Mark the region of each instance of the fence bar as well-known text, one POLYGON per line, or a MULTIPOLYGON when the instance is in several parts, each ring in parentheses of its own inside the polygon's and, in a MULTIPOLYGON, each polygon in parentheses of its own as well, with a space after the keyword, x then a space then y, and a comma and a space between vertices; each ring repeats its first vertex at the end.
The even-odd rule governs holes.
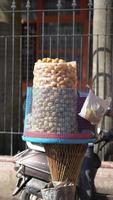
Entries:
POLYGON ((83 37, 81 35, 80 40, 80 72, 79 70, 80 78, 79 76, 80 84, 80 90, 82 87, 82 73, 83 61, 82 62, 83 58, 82 60, 83 56, 83 37))
POLYGON ((96 80, 96 94, 99 95, 99 89, 98 91, 99 85, 99 50, 98 52, 99 46, 99 35, 97 35, 97 73, 96 77, 97 75, 96 80))
POLYGON ((52 55, 52 37, 50 35, 49 40, 49 56, 51 59, 52 55))
POLYGON ((66 56, 67 52, 67 36, 64 37, 65 42, 64 53, 64 57, 66 61, 67 58, 67 54, 66 56))
POLYGON ((72 26, 73 24, 72 32, 72 36, 73 34, 72 39, 72 59, 74 62, 75 54, 75 9, 77 5, 75 0, 73 0, 72 6, 73 8, 73 21, 72 19, 73 23, 72 26))
MULTIPOLYGON (((111 85, 113 86, 113 35, 112 38, 111 42, 112 46, 112 53, 111 51, 112 55, 111 57, 112 59, 111 63, 112 61, 111 71, 111 85)), ((111 107, 113 110, 113 88, 112 86, 111 89, 111 96, 112 98, 111 107)), ((113 118, 112 120, 112 125, 113 123, 113 118)))
POLYGON ((30 7, 30 1, 28 0, 27 1, 26 7, 27 11, 27 73, 26 82, 26 86, 28 86, 29 82, 29 21, 30 7))
POLYGON ((5 61, 4 74, 4 133, 6 130, 6 96, 7 98, 6 94, 7 95, 6 91, 7 93, 6 87, 7 73, 7 37, 5 37, 5 50, 4 55, 5 61))
MULTIPOLYGON (((105 39, 104 50, 104 82, 106 86, 107 82, 106 71, 106 67, 107 61, 106 63, 106 58, 107 54, 106 56, 107 41, 107 24, 108 18, 107 20, 108 16, 107 18, 108 12, 108 7, 106 4, 106 13, 105 26, 105 37, 104 35, 105 39)), ((104 86, 104 96, 103 96, 105 99, 106 95, 106 89, 104 86)))
POLYGON ((89 0, 88 5, 89 9, 89 13, 88 26, 88 48, 87 57, 88 55, 87 62, 87 83, 89 83, 89 78, 90 74, 89 71, 90 65, 89 67, 90 60, 89 62, 90 57, 90 53, 91 49, 90 50, 91 46, 90 43, 91 37, 90 39, 91 35, 91 21, 92 7, 92 0, 89 0))
POLYGON ((61 11, 60 10, 62 6, 61 1, 62 0, 58 0, 57 8, 58 8, 57 22, 57 57, 59 57, 59 39, 60 35, 59 37, 60 33, 60 16, 61 12, 60 14, 61 11))
POLYGON ((45 15, 43 10, 42 15, 42 58, 44 58, 44 27, 45 23, 44 25, 45 22, 44 21, 45 15))
POLYGON ((19 61, 20 59, 19 72, 19 106, 18 113, 19 117, 18 122, 18 131, 20 134, 21 128, 21 120, 22 122, 21 118, 22 114, 21 115, 22 109, 21 110, 22 102, 22 38, 21 36, 19 40, 20 48, 20 54, 19 61))
POLYGON ((14 75, 15 71, 14 67, 15 59, 15 36, 14 38, 15 34, 15 11, 16 7, 15 0, 13 0, 11 7, 12 9, 12 96, 11 111, 11 141, 10 154, 13 155, 13 134, 12 136, 13 130, 13 124, 14 110, 13 105, 14 107, 14 75))

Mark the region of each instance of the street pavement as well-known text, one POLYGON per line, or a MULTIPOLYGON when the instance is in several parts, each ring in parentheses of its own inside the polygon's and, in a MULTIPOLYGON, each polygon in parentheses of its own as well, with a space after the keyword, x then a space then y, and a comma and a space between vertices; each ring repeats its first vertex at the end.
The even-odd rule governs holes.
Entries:
POLYGON ((13 197, 12 194, 12 193, 15 188, 16 182, 16 174, 14 170, 14 165, 12 157, 6 156, 0 156, 0 200, 16 200, 20 199, 17 197, 13 197))
MULTIPOLYGON (((14 165, 13 158, 9 156, 0 156, 0 200, 19 200, 19 195, 15 197, 12 196, 12 193, 15 188, 16 184, 16 173, 14 169, 14 165)), ((99 169, 96 176, 95 181, 96 188, 98 192, 104 193, 108 192, 109 194, 113 194, 113 162, 102 162, 102 166, 99 169)))

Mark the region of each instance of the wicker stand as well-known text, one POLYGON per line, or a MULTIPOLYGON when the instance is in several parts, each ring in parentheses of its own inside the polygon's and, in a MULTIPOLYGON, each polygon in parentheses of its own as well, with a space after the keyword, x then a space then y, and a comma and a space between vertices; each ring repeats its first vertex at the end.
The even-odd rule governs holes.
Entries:
POLYGON ((48 161, 52 178, 52 181, 64 181, 67 179, 68 179, 76 185, 77 178, 79 173, 79 171, 81 164, 82 159, 86 150, 87 146, 86 144, 46 144, 44 145, 48 159, 48 161))

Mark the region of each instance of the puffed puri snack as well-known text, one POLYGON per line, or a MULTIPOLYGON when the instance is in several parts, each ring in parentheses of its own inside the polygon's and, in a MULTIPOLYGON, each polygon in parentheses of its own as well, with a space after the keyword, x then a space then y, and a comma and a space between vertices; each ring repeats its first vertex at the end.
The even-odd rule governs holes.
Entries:
POLYGON ((33 75, 34 73, 33 86, 33 91, 32 110, 32 114, 29 118, 26 129, 27 128, 31 130, 31 131, 35 131, 41 133, 56 133, 61 134, 76 133, 77 131, 77 119, 76 115, 77 107, 77 75, 76 62, 65 62, 64 60, 60 59, 54 59, 46 58, 42 60, 38 60, 35 64, 34 69, 33 75))
POLYGON ((33 88, 41 87, 48 88, 48 87, 55 88, 76 88, 77 86, 77 73, 76 62, 65 62, 64 60, 60 59, 50 59, 52 60, 46 59, 43 60, 47 62, 42 62, 39 60, 35 63, 34 70, 33 74, 34 72, 33 88))

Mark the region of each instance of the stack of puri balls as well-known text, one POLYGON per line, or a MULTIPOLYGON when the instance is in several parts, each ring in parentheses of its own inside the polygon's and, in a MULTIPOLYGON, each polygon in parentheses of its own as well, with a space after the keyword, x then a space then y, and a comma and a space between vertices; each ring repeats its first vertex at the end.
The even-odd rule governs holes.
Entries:
POLYGON ((67 63, 62 59, 55 58, 57 59, 55 59, 45 58, 41 60, 38 60, 35 64, 34 69, 33 92, 32 116, 32 129, 38 132, 43 133, 50 133, 65 134, 76 133, 77 131, 76 108, 77 110, 77 92, 76 88, 77 82, 77 75, 76 62, 67 62, 67 63))
POLYGON ((49 144, 44 144, 47 155, 48 160, 52 178, 53 181, 63 181, 68 178, 73 182, 76 183, 76 180, 80 163, 84 152, 86 148, 82 145, 72 144, 63 144, 60 141, 61 135, 64 135, 64 140, 66 135, 73 134, 77 134, 77 69, 76 62, 66 62, 65 60, 57 58, 53 59, 49 58, 44 58, 42 59, 38 59, 34 66, 34 70, 33 72, 34 76, 33 83, 33 88, 32 111, 32 116, 28 121, 27 125, 33 133, 36 132, 42 135, 44 141, 43 134, 46 134, 46 138, 50 138, 51 142, 51 135, 55 135, 56 141, 59 141, 60 145, 58 142, 54 142, 54 144, 48 143, 49 144))

